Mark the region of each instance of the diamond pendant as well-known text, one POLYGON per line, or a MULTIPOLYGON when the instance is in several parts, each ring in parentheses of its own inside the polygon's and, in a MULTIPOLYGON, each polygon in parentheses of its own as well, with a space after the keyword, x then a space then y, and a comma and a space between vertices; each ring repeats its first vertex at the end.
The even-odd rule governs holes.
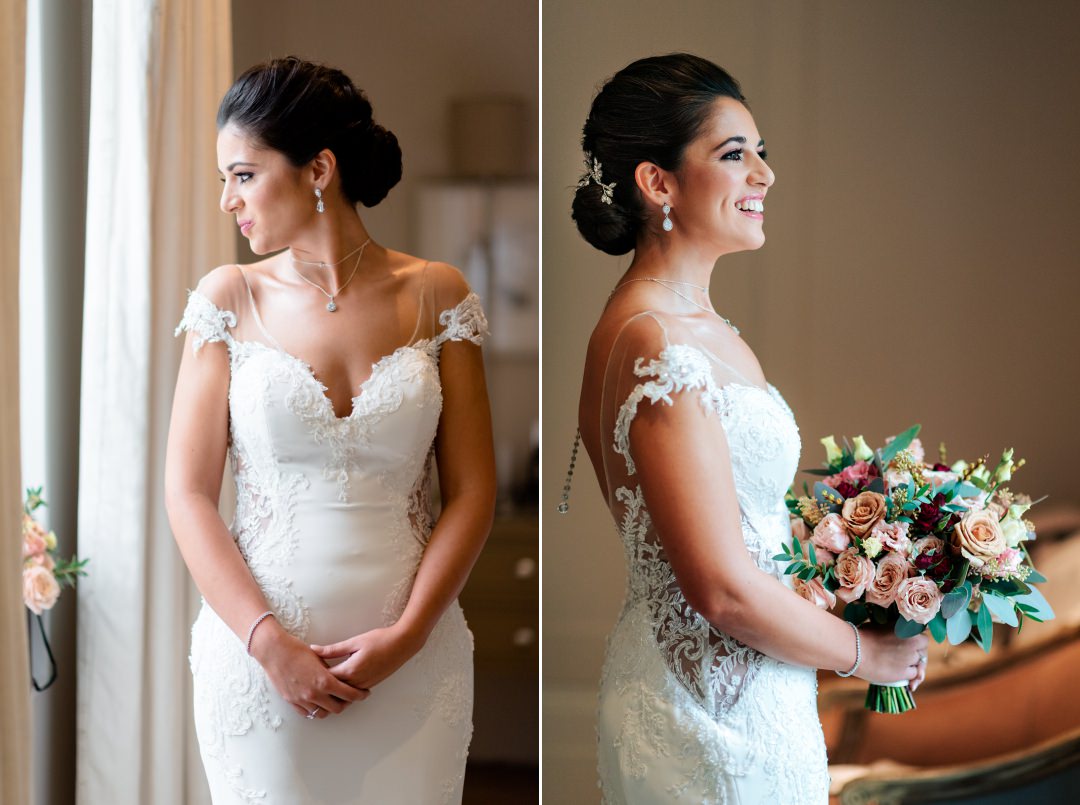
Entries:
POLYGON ((337 310, 337 306, 334 300, 332 299, 326 304, 326 308, 329 312, 333 312, 337 310))

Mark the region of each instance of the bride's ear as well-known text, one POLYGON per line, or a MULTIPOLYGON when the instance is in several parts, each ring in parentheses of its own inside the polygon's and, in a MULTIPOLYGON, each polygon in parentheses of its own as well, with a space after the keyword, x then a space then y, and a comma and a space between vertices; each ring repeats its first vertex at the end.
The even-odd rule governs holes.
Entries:
POLYGON ((675 206, 672 201, 676 185, 675 177, 672 173, 651 162, 640 162, 634 172, 635 182, 647 205, 660 207, 666 203, 675 206))

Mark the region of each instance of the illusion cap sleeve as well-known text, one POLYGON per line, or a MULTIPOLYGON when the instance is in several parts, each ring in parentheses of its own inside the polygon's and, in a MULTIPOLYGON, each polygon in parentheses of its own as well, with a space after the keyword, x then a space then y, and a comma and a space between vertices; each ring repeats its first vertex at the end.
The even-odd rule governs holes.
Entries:
POLYGON ((197 290, 189 291, 188 302, 180 322, 173 334, 178 337, 182 332, 189 331, 193 334, 193 350, 197 353, 205 343, 222 341, 229 345, 233 340, 227 328, 234 328, 237 323, 236 314, 231 311, 219 309, 211 300, 197 290))
POLYGON ((452 308, 442 311, 439 315, 439 323, 443 328, 436 337, 436 343, 440 345, 447 341, 468 341, 479 346, 484 339, 490 335, 487 321, 478 296, 475 292, 470 291, 461 302, 452 308))

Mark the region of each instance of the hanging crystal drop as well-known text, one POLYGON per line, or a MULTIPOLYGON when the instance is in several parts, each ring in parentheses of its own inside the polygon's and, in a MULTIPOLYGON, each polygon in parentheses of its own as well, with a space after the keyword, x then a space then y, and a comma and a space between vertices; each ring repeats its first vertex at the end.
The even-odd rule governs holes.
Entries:
POLYGON ((334 300, 330 298, 330 301, 326 304, 326 308, 329 312, 333 312, 337 310, 337 306, 334 300))

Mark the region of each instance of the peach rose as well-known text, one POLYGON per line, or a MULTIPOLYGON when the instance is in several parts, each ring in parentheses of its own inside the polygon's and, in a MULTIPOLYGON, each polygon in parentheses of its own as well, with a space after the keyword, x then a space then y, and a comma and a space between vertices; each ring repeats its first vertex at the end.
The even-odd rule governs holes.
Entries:
POLYGON ((790 518, 792 535, 799 540, 801 544, 805 545, 807 541, 811 538, 811 532, 807 524, 801 517, 790 518))
POLYGON ((908 535, 909 524, 905 522, 891 523, 880 521, 873 526, 870 532, 870 536, 876 536, 886 548, 891 551, 906 555, 911 545, 908 535))
POLYGON ((910 471, 901 471, 890 468, 885 471, 884 479, 888 489, 891 490, 900 487, 905 487, 913 480, 910 471))
POLYGON ((942 596, 937 586, 931 579, 919 575, 902 580, 896 591, 896 603, 900 614, 908 620, 925 625, 935 616, 940 608, 942 596))
POLYGON ((897 589, 902 582, 913 574, 913 567, 902 554, 890 553, 878 562, 877 570, 873 580, 866 589, 866 601, 886 608, 896 600, 897 589))
POLYGON ((834 569, 835 577, 841 586, 835 593, 837 597, 847 603, 854 601, 862 595, 870 583, 874 580, 875 572, 873 563, 867 558, 858 554, 857 549, 849 548, 841 553, 837 558, 834 569))
POLYGON ((842 518, 837 513, 828 513, 815 527, 811 539, 814 546, 834 553, 838 553, 847 549, 850 545, 851 540, 842 518))
POLYGON ((973 567, 979 570, 988 560, 999 556, 1008 547, 1005 536, 996 517, 991 511, 969 511, 954 528, 952 541, 957 546, 964 557, 971 561, 973 567))
POLYGON ((46 531, 35 521, 24 513, 22 527, 23 543, 21 556, 25 559, 45 553, 47 549, 47 540, 46 531))
POLYGON ((33 565, 23 570, 23 595, 25 604, 30 610, 39 615, 44 611, 53 607, 60 593, 60 588, 52 572, 39 565, 33 565))
POLYGON ((825 589, 820 579, 816 578, 806 581, 795 577, 794 582, 794 591, 799 595, 822 609, 829 610, 836 605, 836 596, 831 592, 825 589))
POLYGON ((864 537, 873 526, 884 519, 886 512, 886 504, 884 496, 876 492, 865 491, 844 501, 842 515, 845 525, 853 536, 864 537))

